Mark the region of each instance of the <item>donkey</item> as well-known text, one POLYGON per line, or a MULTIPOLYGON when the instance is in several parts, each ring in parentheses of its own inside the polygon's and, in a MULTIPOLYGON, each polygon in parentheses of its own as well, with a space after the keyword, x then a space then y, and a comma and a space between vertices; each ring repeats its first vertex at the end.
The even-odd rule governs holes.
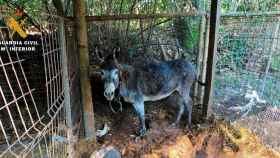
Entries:
POLYGON ((131 102, 139 118, 141 127, 139 132, 140 136, 144 136, 146 132, 145 117, 145 113, 144 102, 149 101, 155 101, 163 99, 169 96, 174 92, 178 92, 180 99, 178 99, 179 110, 177 116, 176 121, 172 124, 177 125, 180 121, 181 117, 186 107, 188 114, 188 126, 190 127, 191 123, 192 105, 192 100, 189 96, 192 84, 196 81, 198 81, 195 70, 191 63, 187 61, 181 59, 169 61, 162 61, 158 63, 152 63, 142 66, 135 67, 131 65, 124 64, 120 64, 117 60, 115 55, 116 53, 116 48, 112 55, 107 57, 101 65, 101 69, 100 73, 104 82, 104 96, 108 101, 112 101, 114 98, 116 89, 119 89, 119 94, 123 97, 126 102, 131 102))

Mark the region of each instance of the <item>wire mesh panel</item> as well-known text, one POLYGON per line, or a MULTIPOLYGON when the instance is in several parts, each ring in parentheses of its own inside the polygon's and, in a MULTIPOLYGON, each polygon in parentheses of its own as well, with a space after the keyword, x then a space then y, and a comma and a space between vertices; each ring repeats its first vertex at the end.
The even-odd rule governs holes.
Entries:
POLYGON ((49 31, 46 35, 42 34, 43 52, 45 71, 46 90, 47 98, 47 103, 48 109, 47 114, 50 118, 49 123, 48 134, 51 138, 53 140, 49 142, 50 153, 50 157, 65 157, 67 152, 66 151, 66 147, 67 139, 63 141, 63 138, 67 138, 66 113, 64 108, 65 102, 64 95, 65 97, 65 87, 63 87, 63 82, 62 47, 61 38, 65 38, 60 36, 59 31, 59 18, 52 16, 48 16, 48 25, 43 29, 47 29, 49 31))
MULTIPOLYGON (((69 126, 67 126, 66 116, 70 109, 66 109, 66 104, 71 104, 66 98, 66 93, 71 93, 65 90, 65 83, 62 81, 69 82, 76 81, 75 76, 68 80, 64 74, 68 72, 63 69, 63 64, 68 63, 63 58, 63 50, 66 47, 62 45, 64 38, 60 31, 64 31, 59 22, 60 17, 44 15, 45 19, 43 19, 41 28, 42 33, 36 37, 37 46, 34 52, 26 51, 16 51, 10 48, 22 46, 19 42, 27 41, 11 35, 12 31, 5 27, 1 27, 0 78, 0 157, 8 158, 13 157, 32 157, 37 158, 42 157, 67 157, 69 143, 67 133, 69 130, 69 126), (38 63, 37 67, 33 65, 26 66, 26 62, 31 63, 38 63), (33 53, 37 53, 35 58, 30 58, 33 60, 28 60, 33 53), (38 91, 43 93, 43 95, 33 95, 38 91), (38 80, 31 78, 35 78, 45 78, 38 80), (6 41, 15 41, 10 43, 6 41), (34 71, 37 73, 31 73, 34 71), (38 75, 39 71, 41 75, 38 75)), ((72 74, 75 74, 76 69, 72 69, 72 74)), ((77 95, 75 92, 73 95, 77 95)), ((74 101, 77 103, 77 99, 74 101)))
MULTIPOLYGON (((279 85, 280 81, 280 61, 279 44, 280 32, 279 28, 280 24, 278 17, 270 16, 254 16, 248 17, 244 16, 230 17, 225 16, 222 18, 219 35, 217 58, 217 65, 215 83, 214 99, 215 103, 214 110, 216 115, 231 121, 238 122, 254 131, 262 137, 266 144, 271 144, 276 141, 276 140, 269 136, 274 134, 269 129, 278 128, 279 130, 279 126, 275 126, 269 127, 269 124, 280 121, 279 113, 280 103, 280 89, 279 85)), ((276 142, 278 147, 280 147, 279 142, 276 142)))
MULTIPOLYGON (((266 105, 280 105, 279 86, 280 74, 279 70, 280 66, 279 41, 279 19, 271 17, 255 17, 253 18, 224 18, 221 25, 219 38, 217 64, 216 85, 217 89, 216 94, 218 104, 221 103, 231 106, 241 106, 246 105, 248 100, 245 96, 250 94, 255 96, 256 101, 262 104, 266 103, 266 105), (242 98, 234 98, 238 96, 242 98)), ((257 106, 246 109, 241 115, 247 115, 252 110, 253 114, 256 109, 257 111, 257 106)))

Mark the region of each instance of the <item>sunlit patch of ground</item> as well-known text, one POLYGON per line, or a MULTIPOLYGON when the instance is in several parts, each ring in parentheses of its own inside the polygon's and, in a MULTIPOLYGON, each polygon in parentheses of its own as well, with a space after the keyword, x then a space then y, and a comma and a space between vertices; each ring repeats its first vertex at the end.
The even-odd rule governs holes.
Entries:
POLYGON ((271 113, 271 111, 275 111, 268 108, 266 111, 262 112, 257 115, 253 115, 241 118, 234 123, 237 125, 241 125, 239 126, 245 127, 257 134, 260 139, 261 142, 267 146, 276 150, 280 153, 280 116, 279 118, 280 110, 276 111, 279 113, 271 113), (274 115, 277 114, 279 115, 274 115))
POLYGON ((165 108, 154 107, 148 109, 147 116, 150 127, 145 137, 141 139, 135 139, 135 133, 138 128, 138 122, 137 118, 131 109, 122 113, 122 115, 105 115, 99 116, 98 120, 105 120, 110 123, 111 130, 110 130, 108 135, 98 141, 98 147, 93 148, 92 151, 88 148, 87 151, 91 152, 102 147, 111 146, 119 150, 124 158, 280 158, 280 153, 262 144, 262 142, 257 135, 253 134, 250 130, 237 126, 229 125, 223 122, 216 122, 212 124, 201 125, 200 128, 196 128, 192 129, 192 132, 186 129, 181 124, 181 127, 173 127, 171 124, 175 118, 175 114, 168 112, 165 108))
POLYGON ((223 155, 226 157, 255 158, 276 158, 280 157, 280 156, 279 152, 269 148, 262 144, 258 136, 247 129, 242 127, 238 127, 228 126, 227 126, 223 124, 217 126, 219 127, 219 128, 226 138, 235 145, 238 150, 236 151, 230 149, 232 148, 226 149, 228 150, 223 150, 223 155))
POLYGON ((178 135, 175 139, 171 140, 167 139, 159 148, 152 150, 152 152, 144 155, 141 157, 148 158, 159 158, 163 157, 174 158, 234 158, 279 158, 280 154, 277 152, 262 145, 258 137, 254 134, 245 128, 229 126, 223 123, 216 123, 218 124, 199 132, 195 135, 191 136, 183 135, 178 135))

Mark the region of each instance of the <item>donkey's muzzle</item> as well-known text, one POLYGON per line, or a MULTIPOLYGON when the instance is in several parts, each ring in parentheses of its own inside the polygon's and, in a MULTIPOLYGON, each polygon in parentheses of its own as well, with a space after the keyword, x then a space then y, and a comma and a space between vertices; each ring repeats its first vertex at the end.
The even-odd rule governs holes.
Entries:
POLYGON ((112 101, 114 97, 114 91, 105 91, 104 93, 104 97, 105 96, 107 100, 112 101))

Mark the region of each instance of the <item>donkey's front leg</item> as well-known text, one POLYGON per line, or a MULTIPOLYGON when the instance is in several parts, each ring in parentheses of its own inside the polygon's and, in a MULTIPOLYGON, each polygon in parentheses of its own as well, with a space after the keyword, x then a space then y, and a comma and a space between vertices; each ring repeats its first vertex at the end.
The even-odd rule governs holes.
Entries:
POLYGON ((140 124, 140 136, 144 136, 146 132, 145 117, 144 102, 141 98, 140 101, 138 98, 137 101, 133 103, 133 107, 134 107, 139 118, 140 124))

